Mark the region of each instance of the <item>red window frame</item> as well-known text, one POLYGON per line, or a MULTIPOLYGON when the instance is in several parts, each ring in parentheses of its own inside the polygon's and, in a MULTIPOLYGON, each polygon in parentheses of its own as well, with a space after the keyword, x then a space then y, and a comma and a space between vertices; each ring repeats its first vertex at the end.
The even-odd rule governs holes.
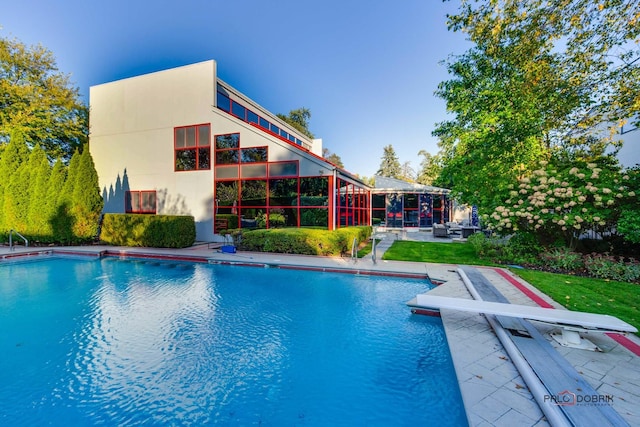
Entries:
POLYGON ((202 123, 202 124, 174 127, 174 171, 179 172, 185 172, 201 170, 211 170, 213 160, 211 147, 212 139, 210 123, 202 123), (178 169, 178 153, 182 151, 195 151, 195 164, 193 169, 178 169), (209 161, 207 167, 200 167, 200 150, 207 149, 209 150, 209 161), (189 129, 193 129, 195 136, 195 145, 191 146, 186 146, 186 140, 189 129), (200 141, 200 129, 207 126, 208 130, 208 141, 200 141), (178 133, 181 129, 185 132, 185 141, 184 146, 179 147, 178 133))
POLYGON ((125 191, 125 213, 150 214, 156 214, 157 210, 157 192, 154 190, 149 190, 145 191, 125 191), (153 208, 145 209, 145 203, 143 203, 143 195, 148 195, 153 197, 153 208))

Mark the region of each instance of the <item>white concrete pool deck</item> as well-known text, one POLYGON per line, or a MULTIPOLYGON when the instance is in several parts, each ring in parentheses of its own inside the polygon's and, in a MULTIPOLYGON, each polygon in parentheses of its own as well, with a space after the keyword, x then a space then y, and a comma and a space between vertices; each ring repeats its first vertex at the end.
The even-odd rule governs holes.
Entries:
MULTIPOLYGON (((518 372, 490 326, 482 315, 442 309, 441 314, 469 421, 471 426, 545 426, 549 425, 518 372)), ((132 255, 144 254, 156 257, 186 257, 190 259, 225 263, 289 266, 321 270, 368 274, 404 274, 430 277, 444 283, 430 292, 438 295, 465 298, 471 298, 454 265, 388 261, 372 261, 371 256, 355 261, 349 258, 341 258, 241 252, 234 254, 222 253, 203 244, 184 249, 123 248, 102 246, 90 246, 55 248, 18 248, 10 252, 8 247, 0 245, 0 264, 4 257, 32 252, 58 250, 72 253, 99 254, 108 251, 110 255, 119 253, 132 255)), ((600 394, 613 396, 613 407, 631 426, 640 425, 640 358, 607 336, 597 334, 591 338, 606 351, 601 353, 567 348, 551 343, 600 394)), ((527 305, 537 304, 492 268, 478 268, 482 273, 511 303, 527 305)), ((401 235, 384 234, 379 246, 378 257, 401 235)), ((560 310, 564 308, 521 280, 516 279, 560 310)), ((412 240, 432 240, 431 233, 421 232, 407 236, 412 240)), ((537 325, 539 330, 547 336, 551 328, 537 325)), ((630 334, 632 341, 640 346, 640 338, 630 334)))

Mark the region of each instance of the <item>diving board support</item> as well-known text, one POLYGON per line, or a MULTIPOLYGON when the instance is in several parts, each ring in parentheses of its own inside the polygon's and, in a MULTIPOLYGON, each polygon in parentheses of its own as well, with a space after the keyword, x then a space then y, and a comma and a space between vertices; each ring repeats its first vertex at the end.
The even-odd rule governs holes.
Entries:
POLYGON ((525 319, 542 322, 562 328, 562 333, 554 337, 561 345, 571 347, 594 350, 598 348, 591 343, 587 343, 580 337, 579 332, 597 332, 602 333, 609 332, 626 334, 630 332, 634 333, 638 331, 635 327, 613 316, 600 314, 571 311, 487 301, 445 297, 425 294, 421 294, 407 304, 414 308, 425 309, 447 309, 525 319))

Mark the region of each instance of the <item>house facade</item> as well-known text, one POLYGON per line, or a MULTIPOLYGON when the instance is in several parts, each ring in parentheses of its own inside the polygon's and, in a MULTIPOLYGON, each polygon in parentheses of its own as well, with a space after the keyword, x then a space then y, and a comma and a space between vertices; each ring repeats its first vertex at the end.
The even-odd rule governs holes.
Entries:
POLYGON ((96 168, 105 203, 104 213, 130 213, 192 215, 196 222, 196 239, 202 241, 219 240, 218 232, 231 224, 238 227, 313 226, 335 229, 343 226, 371 224, 370 187, 353 175, 322 158, 322 141, 310 139, 217 77, 215 60, 198 63, 90 87, 90 149, 96 168))

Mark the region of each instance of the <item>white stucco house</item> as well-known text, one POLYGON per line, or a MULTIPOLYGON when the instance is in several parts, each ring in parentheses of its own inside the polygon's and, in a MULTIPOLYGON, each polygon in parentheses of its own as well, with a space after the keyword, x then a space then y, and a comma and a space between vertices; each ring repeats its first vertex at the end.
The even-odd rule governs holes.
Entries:
POLYGON ((195 217, 197 241, 213 241, 218 239, 217 232, 226 227, 269 227, 274 224, 292 226, 317 226, 335 229, 345 225, 371 224, 370 187, 353 175, 322 158, 322 141, 310 139, 217 77, 215 60, 198 63, 90 87, 90 151, 94 160, 105 203, 104 213, 185 214, 195 217))

